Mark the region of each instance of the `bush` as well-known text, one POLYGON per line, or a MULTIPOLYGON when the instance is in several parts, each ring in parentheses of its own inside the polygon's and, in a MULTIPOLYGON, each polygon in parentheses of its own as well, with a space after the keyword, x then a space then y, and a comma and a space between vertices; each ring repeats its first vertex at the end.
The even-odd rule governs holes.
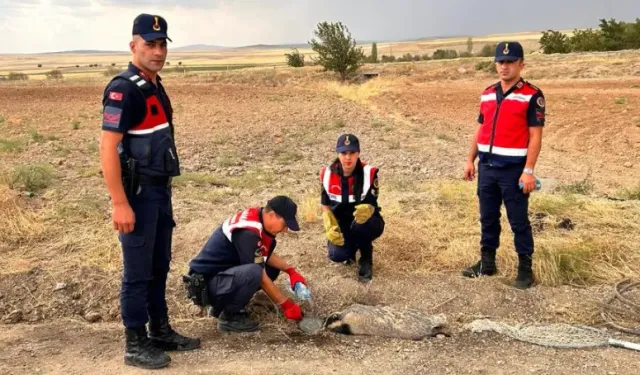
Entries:
POLYGON ((381 60, 381 62, 385 63, 390 62, 392 62, 396 61, 396 60, 395 56, 391 55, 390 56, 384 55, 382 55, 381 60))
POLYGON ((464 52, 460 52, 459 55, 460 58, 468 58, 472 57, 472 56, 471 52, 462 51, 464 52))
POLYGON ((112 77, 120 73, 121 71, 121 70, 115 67, 111 66, 105 70, 103 74, 108 77, 112 77))
POLYGON ((549 31, 544 31, 542 36, 540 40, 540 44, 545 54, 564 53, 570 52, 570 47, 569 42, 566 35, 560 32, 552 30, 547 30, 549 31))
POLYGON ((497 72, 496 70, 495 63, 491 61, 480 61, 475 65, 475 69, 478 71, 493 72, 497 72))
POLYGON ((51 166, 44 164, 35 164, 31 165, 25 165, 17 167, 13 170, 10 183, 9 185, 11 189, 21 189, 26 191, 33 192, 46 188, 51 182, 53 175, 53 170, 51 166))
POLYGON ((328 71, 333 71, 340 74, 341 79, 345 80, 348 74, 355 72, 362 64, 365 58, 362 49, 356 46, 356 41, 352 37, 347 27, 340 22, 334 23, 323 22, 318 24, 314 34, 318 39, 313 38, 309 43, 313 51, 318 52, 318 58, 314 60, 328 71))
POLYGON ((52 70, 46 73, 45 74, 47 79, 53 79, 57 80, 59 79, 63 79, 63 75, 61 71, 59 70, 52 70))
POLYGON ((294 48, 291 53, 286 53, 285 56, 287 61, 287 65, 293 67, 304 67, 304 55, 299 52, 296 48, 294 48))
POLYGON ((482 48, 477 54, 476 56, 481 57, 492 57, 495 55, 495 51, 497 47, 497 44, 485 44, 482 48))
POLYGON ((11 81, 22 80, 28 80, 29 78, 30 77, 26 74, 21 72, 10 72, 8 75, 7 79, 11 81))
POLYGON ((40 68, 42 67, 42 64, 37 64, 37 67, 40 68))
POLYGON ((435 60, 442 59, 453 59, 458 58, 458 52, 455 50, 444 50, 438 49, 433 53, 433 57, 431 57, 435 60))

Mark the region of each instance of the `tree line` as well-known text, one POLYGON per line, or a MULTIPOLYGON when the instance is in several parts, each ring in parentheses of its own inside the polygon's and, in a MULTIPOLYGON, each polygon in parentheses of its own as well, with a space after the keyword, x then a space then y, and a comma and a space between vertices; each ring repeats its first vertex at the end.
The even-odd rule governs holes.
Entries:
POLYGON ((540 44, 544 54, 579 52, 615 51, 640 48, 640 18, 636 18, 636 22, 627 22, 617 21, 612 18, 608 20, 604 19, 600 19, 599 29, 594 29, 590 28, 583 30, 574 29, 571 36, 555 30, 548 30, 544 32, 540 40, 540 44))

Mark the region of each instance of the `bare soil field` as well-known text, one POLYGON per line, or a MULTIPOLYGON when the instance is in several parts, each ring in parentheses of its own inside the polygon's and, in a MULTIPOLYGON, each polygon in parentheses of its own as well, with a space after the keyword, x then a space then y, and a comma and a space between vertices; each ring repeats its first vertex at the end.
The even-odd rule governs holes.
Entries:
MULTIPOLYGON (((527 292, 511 288, 517 262, 505 214, 497 277, 468 280, 459 276, 462 268, 476 260, 480 237, 475 183, 462 182, 462 169, 476 120, 480 92, 497 78, 477 65, 482 58, 364 66, 381 74, 368 82, 337 83, 336 77, 312 67, 302 69, 268 68, 181 75, 168 74, 163 81, 174 104, 177 143, 183 174, 175 180, 173 192, 176 226, 167 294, 171 319, 179 330, 202 337, 204 348, 194 353, 172 354, 173 363, 164 373, 378 373, 561 374, 637 374, 637 353, 615 348, 572 350, 550 349, 514 341, 498 335, 465 331, 463 325, 481 316, 513 323, 564 322, 603 326, 598 307, 619 280, 640 278, 640 51, 530 57, 524 75, 544 91, 547 101, 547 123, 537 170, 545 188, 531 196, 531 211, 536 243, 534 265, 538 283, 527 292), (215 322, 186 301, 179 277, 221 220, 249 205, 259 205, 275 194, 288 194, 299 203, 302 231, 284 235, 276 249, 308 279, 316 304, 311 314, 325 315, 355 303, 410 307, 446 316, 452 337, 412 341, 330 334, 304 335, 277 312, 252 304, 250 308, 263 324, 261 334, 221 335, 215 331, 215 322), (382 213, 388 229, 374 245, 374 279, 369 285, 357 282, 355 268, 328 262, 319 209, 319 167, 332 162, 336 137, 347 130, 360 136, 363 160, 380 167, 382 213), (569 218, 575 226, 568 229, 559 224, 569 218)), ((101 99, 107 76, 81 80, 0 82, 0 374, 44 373, 143 373, 123 365, 123 334, 119 316, 120 246, 110 224, 110 206, 99 166, 101 99)))

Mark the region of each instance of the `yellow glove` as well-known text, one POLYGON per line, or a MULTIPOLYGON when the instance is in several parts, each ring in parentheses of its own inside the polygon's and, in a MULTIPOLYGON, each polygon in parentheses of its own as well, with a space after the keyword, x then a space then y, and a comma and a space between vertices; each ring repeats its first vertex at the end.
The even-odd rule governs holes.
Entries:
POLYGON ((355 206, 354 217, 357 224, 362 224, 369 220, 369 219, 372 215, 374 213, 375 209, 372 205, 368 204, 360 204, 355 206))
POLYGON ((334 215, 331 211, 323 211, 322 215, 323 219, 323 223, 326 237, 332 243, 337 246, 344 246, 344 238, 340 230, 337 220, 334 215))

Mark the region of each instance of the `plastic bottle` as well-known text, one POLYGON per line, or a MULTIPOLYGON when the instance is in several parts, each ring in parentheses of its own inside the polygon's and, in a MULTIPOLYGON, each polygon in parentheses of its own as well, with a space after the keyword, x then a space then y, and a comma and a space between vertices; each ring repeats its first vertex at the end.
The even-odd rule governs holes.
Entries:
MULTIPOLYGON (((541 182, 537 177, 535 180, 536 185, 534 190, 537 191, 539 191, 541 188, 541 182)), ((524 185, 521 181, 519 184, 520 189, 521 189, 525 186, 524 185)))
POLYGON ((295 285, 294 292, 296 296, 299 300, 311 300, 312 298, 311 293, 307 286, 300 282, 297 282, 295 285))

